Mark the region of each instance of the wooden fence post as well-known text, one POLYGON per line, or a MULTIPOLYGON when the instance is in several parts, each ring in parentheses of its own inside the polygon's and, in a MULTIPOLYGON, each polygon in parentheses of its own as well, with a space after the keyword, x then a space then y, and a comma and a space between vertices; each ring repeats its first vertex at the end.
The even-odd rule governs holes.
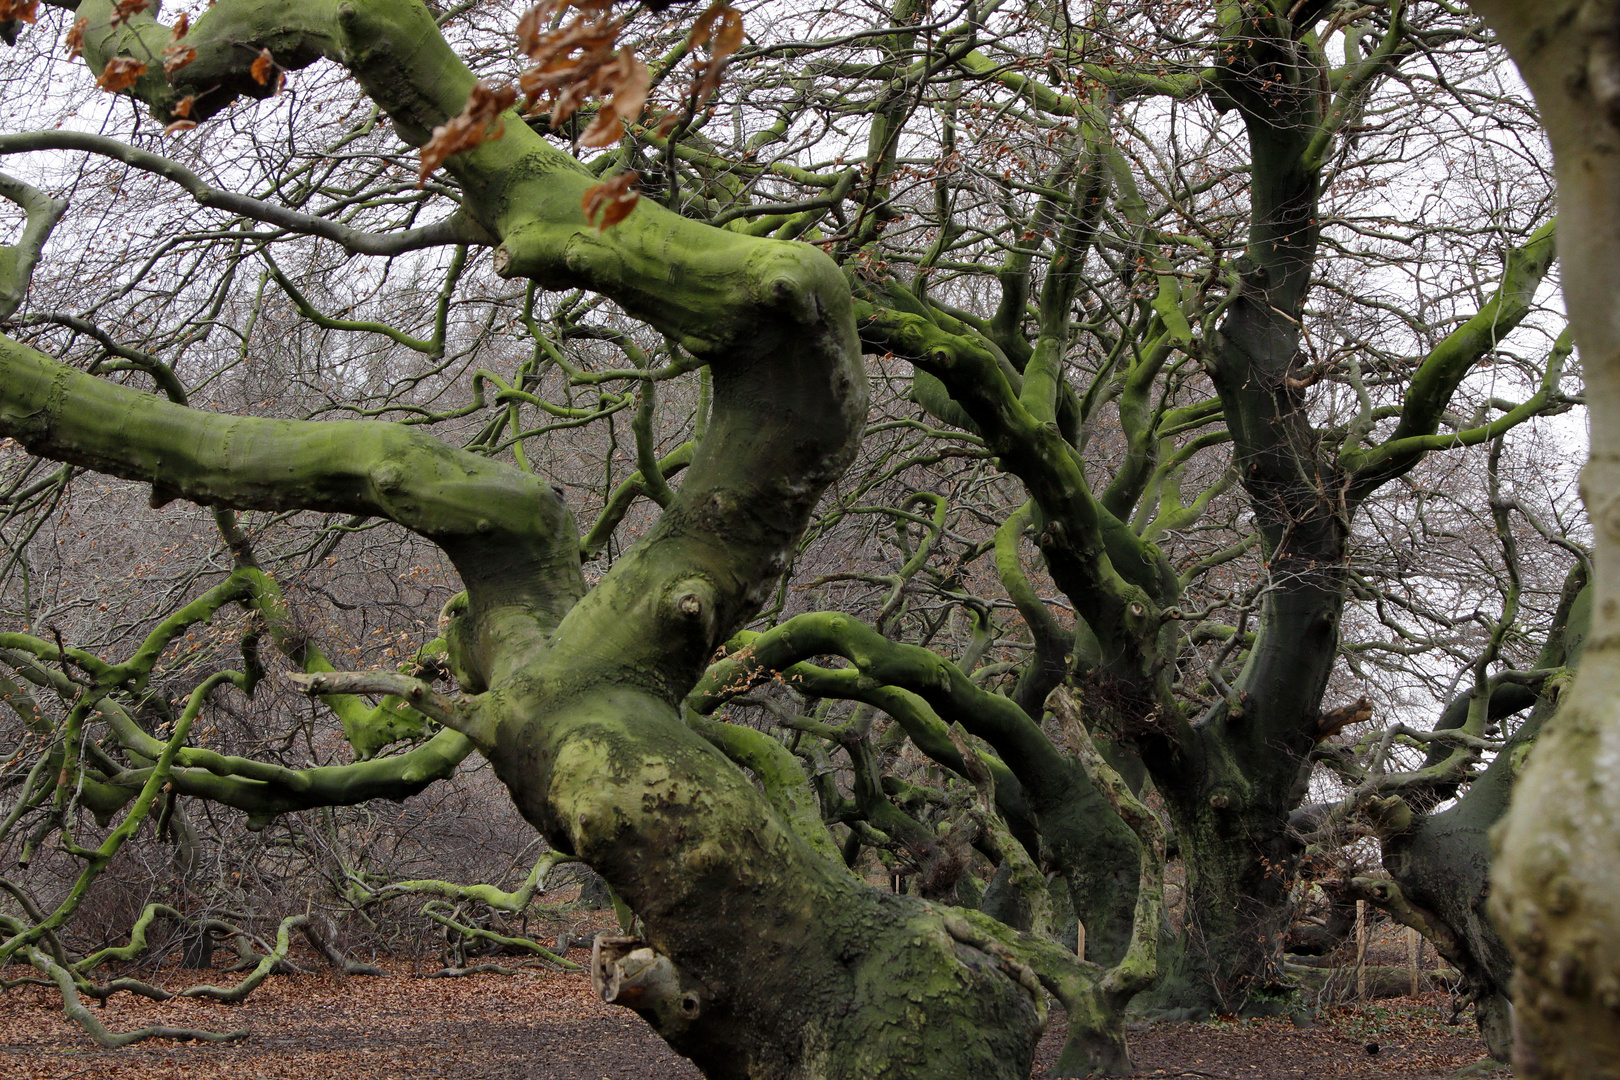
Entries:
POLYGON ((1356 967, 1357 1000, 1366 1000, 1365 958, 1367 943, 1366 900, 1356 900, 1356 938, 1357 944, 1356 967))
POLYGON ((1414 997, 1418 996, 1420 981, 1420 960, 1422 939, 1415 927, 1406 927, 1408 964, 1410 972, 1410 996, 1414 997))

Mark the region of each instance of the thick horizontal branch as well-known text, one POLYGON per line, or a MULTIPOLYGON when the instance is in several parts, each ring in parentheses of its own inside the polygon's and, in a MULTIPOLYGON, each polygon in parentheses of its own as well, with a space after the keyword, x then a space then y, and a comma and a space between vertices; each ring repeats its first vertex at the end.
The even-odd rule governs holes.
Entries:
POLYGON ((576 528, 558 493, 543 480, 511 466, 453 448, 421 432, 397 425, 370 421, 291 421, 221 415, 188 408, 78 371, 11 340, 0 337, 0 435, 12 437, 37 455, 152 484, 154 504, 182 496, 200 504, 271 510, 307 509, 389 518, 439 544, 454 561, 476 602, 508 604, 525 599, 554 624, 586 590, 578 568, 576 528))

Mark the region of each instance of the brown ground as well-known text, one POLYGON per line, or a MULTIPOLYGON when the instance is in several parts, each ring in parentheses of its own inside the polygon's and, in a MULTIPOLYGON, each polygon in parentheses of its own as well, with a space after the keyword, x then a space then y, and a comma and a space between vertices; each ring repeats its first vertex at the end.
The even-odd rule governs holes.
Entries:
MULTIPOLYGON (((1287 1018, 1195 1024, 1161 1024, 1132 1032, 1130 1042, 1138 1077, 1285 1080, 1450 1080, 1466 1070, 1469 1077, 1509 1080, 1510 1071, 1481 1064, 1485 1052, 1472 1025, 1446 1026, 1444 1019, 1451 1011, 1446 993, 1429 993, 1416 998, 1399 998, 1333 1008, 1318 1016, 1313 1026, 1300 1030, 1287 1018)), ((1055 1056, 1058 1045, 1050 1028, 1038 1056, 1036 1075, 1041 1075, 1041 1065, 1055 1056)))
MULTIPOLYGON (((585 976, 526 969, 515 974, 426 979, 415 976, 434 966, 385 962, 391 978, 343 977, 327 971, 271 978, 242 1005, 230 1006, 187 999, 158 1003, 121 993, 95 1014, 114 1033, 152 1024, 219 1030, 248 1027, 254 1034, 244 1042, 220 1045, 150 1041, 103 1052, 63 1016, 55 988, 21 987, 0 994, 0 1080, 429 1080, 699 1080, 697 1071, 658 1040, 633 1013, 597 1001, 585 976)), ((1431 993, 1326 1010, 1306 1029, 1287 1020, 1145 1025, 1131 1032, 1138 1077, 1239 1080, 1447 1080, 1483 1057, 1472 1025, 1446 1026, 1447 996, 1431 993)), ((202 980, 229 985, 236 976, 169 970, 139 975, 175 990, 202 980)), ((1034 1076, 1043 1076, 1062 1043, 1060 1015, 1041 1044, 1034 1076)), ((577 949, 571 958, 583 962, 589 954, 577 949)), ((1507 1077, 1493 1070, 1476 1076, 1507 1077)))

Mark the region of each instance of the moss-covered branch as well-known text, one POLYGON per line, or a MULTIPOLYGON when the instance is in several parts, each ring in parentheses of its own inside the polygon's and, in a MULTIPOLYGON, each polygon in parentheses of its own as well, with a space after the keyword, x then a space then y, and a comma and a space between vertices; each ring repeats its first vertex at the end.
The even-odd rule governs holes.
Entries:
MULTIPOLYGON (((1557 222, 1551 221, 1539 228, 1523 246, 1509 250, 1501 283, 1480 311, 1451 333, 1424 358, 1406 390, 1398 424, 1388 438, 1375 448, 1349 450, 1344 456, 1344 466, 1357 474, 1353 486, 1359 496, 1408 470, 1430 450, 1456 444, 1468 445, 1494 436, 1436 436, 1438 426, 1458 387, 1479 360, 1491 353, 1532 311, 1535 297, 1554 260, 1557 222)), ((1550 389, 1558 389, 1555 376, 1550 389)))
POLYGON ((868 346, 903 356, 944 383, 1008 471, 1024 482, 1044 518, 1038 542, 1056 581, 1097 636, 1103 661, 1147 684, 1153 680, 1158 608, 1175 596, 1176 577, 1161 553, 1103 507, 1089 489, 1078 453, 1051 423, 1043 423, 1024 407, 989 347, 971 338, 947 332, 919 314, 861 304, 861 337, 868 346))
POLYGON ((408 676, 383 672, 322 672, 313 674, 293 673, 288 679, 303 692, 313 695, 338 694, 377 694, 395 696, 440 724, 465 736, 482 751, 487 752, 494 744, 493 731, 477 710, 476 699, 455 701, 438 694, 429 684, 408 676))
POLYGON ((55 226, 67 209, 66 201, 55 199, 13 177, 0 173, 0 197, 20 207, 25 212, 25 221, 16 245, 0 245, 0 322, 8 321, 25 300, 34 269, 55 226))
MULTIPOLYGON (((29 948, 46 936, 57 931, 83 902, 92 884, 124 844, 145 821, 157 796, 168 781, 178 753, 203 707, 215 689, 226 684, 243 686, 245 678, 237 672, 220 672, 207 678, 192 691, 169 739, 164 743, 155 763, 123 819, 95 849, 84 849, 67 842, 68 850, 85 861, 84 867, 64 898, 50 914, 0 942, 0 966, 19 950, 29 948)), ((74 714, 70 713, 69 724, 74 722, 74 714)), ((65 789, 65 783, 59 786, 59 793, 65 789)))
POLYGON ((481 903, 493 909, 510 913, 522 913, 529 905, 538 891, 544 890, 549 872, 558 865, 578 861, 565 853, 547 850, 539 859, 518 889, 508 892, 490 884, 457 885, 446 881, 423 879, 392 882, 375 888, 355 883, 355 896, 367 902, 402 894, 426 894, 481 903))
POLYGON ((976 686, 959 668, 930 650, 887 640, 863 622, 835 612, 802 614, 750 639, 735 656, 712 667, 690 703, 701 713, 713 707, 729 687, 747 687, 762 673, 788 670, 803 660, 824 655, 842 656, 856 665, 861 675, 877 684, 909 691, 924 701, 948 724, 960 722, 969 732, 987 741, 1005 760, 1016 761, 1022 782, 1058 788, 1067 784, 1071 773, 1034 720, 1011 700, 976 686))
POLYGON ((38 949, 30 948, 25 951, 30 962, 55 983, 62 996, 64 1014, 83 1029, 97 1045, 105 1049, 116 1049, 152 1038, 213 1043, 239 1041, 252 1034, 247 1028, 218 1033, 199 1029, 149 1026, 122 1033, 111 1033, 83 1003, 71 972, 38 949))
POLYGON ((449 446, 410 428, 368 421, 300 422, 220 415, 191 409, 82 373, 6 338, 0 340, 0 430, 39 455, 153 484, 155 501, 184 497, 203 504, 265 509, 315 509, 391 518, 438 543, 458 566, 487 635, 525 621, 532 641, 584 592, 571 516, 551 485, 518 469, 449 446))

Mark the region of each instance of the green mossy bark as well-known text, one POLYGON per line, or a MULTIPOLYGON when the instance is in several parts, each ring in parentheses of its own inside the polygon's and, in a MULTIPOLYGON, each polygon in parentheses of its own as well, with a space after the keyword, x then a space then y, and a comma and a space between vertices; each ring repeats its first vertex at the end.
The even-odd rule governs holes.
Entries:
MULTIPOLYGON (((200 504, 259 509, 314 509, 392 518, 438 544, 456 564, 473 602, 474 636, 502 640, 504 663, 521 656, 519 638, 532 650, 585 590, 572 516, 549 485, 534 476, 397 425, 365 421, 304 422, 225 416, 188 408, 74 370, 9 339, 0 336, 0 430, 39 455, 151 484, 158 499, 182 496, 200 504)), ((493 662, 496 650, 480 648, 493 662)))
POLYGON ((0 321, 9 320, 25 300, 32 272, 53 229, 67 208, 67 201, 50 198, 40 191, 0 172, 0 197, 14 204, 25 212, 25 222, 17 243, 13 245, 0 245, 0 321))
POLYGON ((1222 10, 1226 46, 1216 77, 1220 93, 1242 116, 1253 161, 1248 244, 1236 267, 1236 291, 1211 342, 1211 369, 1233 443, 1234 465, 1262 535, 1271 582, 1263 597, 1255 641, 1227 699, 1216 703, 1179 741, 1149 747, 1147 761, 1178 829, 1187 870, 1189 940, 1178 965, 1155 996, 1162 1007, 1199 1012, 1270 1012, 1287 993, 1280 955, 1299 846, 1288 836, 1287 819, 1305 793, 1306 762, 1336 649, 1346 583, 1344 565, 1352 506, 1344 497, 1346 476, 1324 456, 1303 395, 1301 329, 1318 239, 1319 156, 1308 152, 1324 130, 1320 86, 1325 84, 1324 60, 1315 45, 1284 19, 1268 16, 1253 25, 1232 5, 1222 10))
MULTIPOLYGON (((890 642, 864 623, 843 614, 820 612, 797 616, 765 633, 750 638, 738 658, 712 669, 703 687, 748 685, 758 672, 791 671, 801 660, 820 655, 839 655, 851 660, 865 681, 915 694, 946 724, 957 723, 995 749, 1017 783, 1038 828, 1040 852, 1063 874, 1074 906, 1088 927, 1087 957, 1099 963, 1114 964, 1124 955, 1132 930, 1137 894, 1138 845, 1135 837, 1102 796, 1082 769, 1058 750, 1033 718, 1012 700, 981 689, 951 663, 927 649, 890 642)), ((963 772, 960 756, 948 740, 917 732, 917 744, 947 767, 963 772)), ((708 707, 708 698, 694 696, 698 708, 708 707)))
POLYGON ((530 680, 492 692, 490 706, 512 717, 492 760, 524 812, 557 847, 574 852, 598 869, 644 921, 648 942, 671 961, 696 1005, 686 1011, 655 1001, 639 1009, 676 1049, 689 1056, 711 1077, 1015 1077, 1025 1070, 1043 1017, 1039 999, 1003 972, 995 956, 952 939, 944 924, 946 909, 869 888, 799 838, 770 811, 750 781, 680 720, 662 697, 612 679, 589 691, 559 686, 545 666, 530 680), (717 928, 733 945, 716 948, 717 928))

